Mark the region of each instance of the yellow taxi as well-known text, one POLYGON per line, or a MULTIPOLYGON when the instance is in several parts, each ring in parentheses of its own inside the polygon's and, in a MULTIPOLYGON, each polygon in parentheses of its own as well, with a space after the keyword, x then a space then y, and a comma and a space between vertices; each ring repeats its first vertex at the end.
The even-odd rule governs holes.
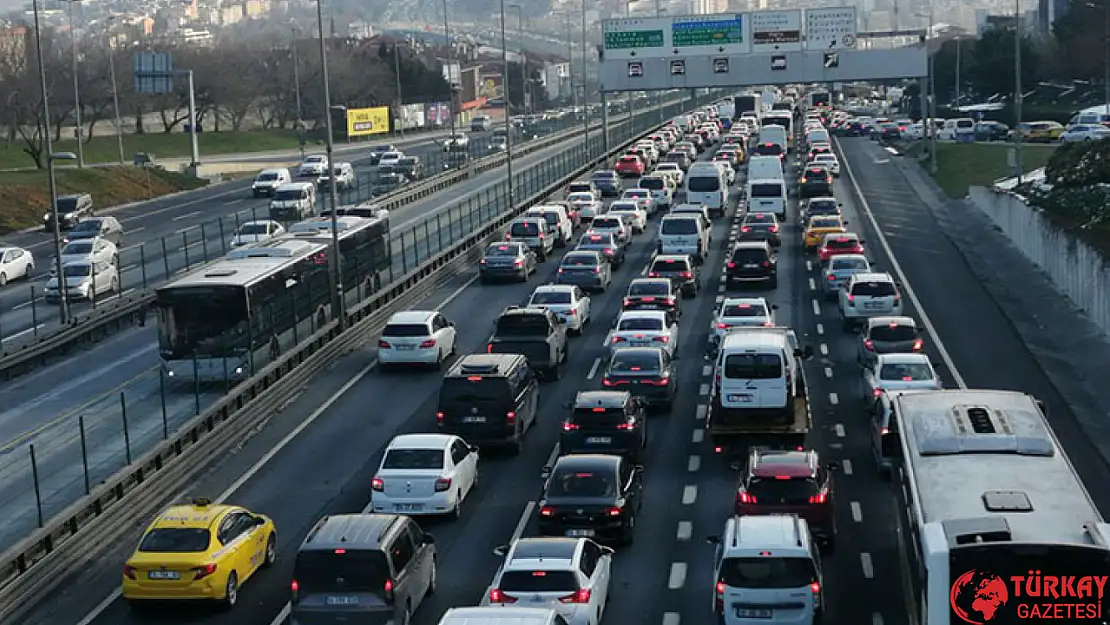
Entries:
POLYGON ((1060 136, 1066 129, 1062 124, 1052 121, 1036 121, 1025 123, 1019 125, 1019 132, 1021 133, 1023 140, 1030 142, 1042 142, 1046 143, 1058 140, 1060 136))
POLYGON ((843 220, 841 216, 837 215, 814 215, 809 219, 804 232, 804 239, 803 243, 805 250, 810 251, 817 248, 824 239, 825 235, 830 234, 845 233, 847 222, 843 220))
POLYGON ((194 499, 190 505, 172 506, 155 519, 146 530, 136 550, 123 567, 122 594, 125 599, 135 604, 147 601, 172 600, 205 600, 218 602, 229 608, 237 603, 239 588, 260 568, 272 566, 276 559, 276 534, 272 520, 237 506, 217 505, 206 499, 194 499))

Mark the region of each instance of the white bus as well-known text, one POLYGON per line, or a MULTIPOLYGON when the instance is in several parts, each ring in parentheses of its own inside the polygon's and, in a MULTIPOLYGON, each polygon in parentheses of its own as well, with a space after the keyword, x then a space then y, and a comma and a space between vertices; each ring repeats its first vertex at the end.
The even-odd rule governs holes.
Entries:
POLYGON ((1044 622, 1049 618, 1064 618, 1066 622, 1106 622, 1101 599, 1110 569, 1110 525, 1105 524, 1045 419, 1042 404, 1027 393, 999 390, 943 390, 891 392, 891 433, 898 433, 901 456, 894 472, 899 484, 901 539, 908 569, 910 611, 919 625, 964 625, 974 623, 1044 622))

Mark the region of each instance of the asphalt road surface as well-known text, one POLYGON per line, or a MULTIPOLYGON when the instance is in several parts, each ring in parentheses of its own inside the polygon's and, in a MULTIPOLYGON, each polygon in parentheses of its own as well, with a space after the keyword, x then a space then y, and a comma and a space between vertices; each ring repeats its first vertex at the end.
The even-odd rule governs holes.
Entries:
MULTIPOLYGON (((97 484, 125 466, 129 455, 136 459, 220 396, 223 389, 162 380, 158 370, 157 334, 152 317, 149 326, 125 331, 70 358, 7 383, 0 392, 5 408, 0 414, 0 446, 0 505, 6 512, 6 522, 0 526, 0 550, 8 547, 31 531, 39 521, 33 474, 37 470, 43 516, 48 520, 97 484), (32 468, 30 446, 35 446, 36 466, 32 468)), ((504 180, 504 168, 497 168, 394 211, 391 224, 394 257, 393 276, 397 276, 474 228, 507 208, 507 199, 485 201, 504 180), (426 228, 413 226, 432 215, 442 215, 426 228), (467 213, 457 207, 466 203, 475 210, 467 213), (405 240, 404 255, 407 260, 401 260, 401 236, 405 240)), ((517 159, 515 173, 538 189, 565 175, 556 171, 556 155, 570 144, 566 142, 517 159), (536 175, 522 175, 532 167, 536 175)), ((614 142, 626 126, 613 124, 614 142)), ((518 189, 518 199, 531 194, 518 189)))

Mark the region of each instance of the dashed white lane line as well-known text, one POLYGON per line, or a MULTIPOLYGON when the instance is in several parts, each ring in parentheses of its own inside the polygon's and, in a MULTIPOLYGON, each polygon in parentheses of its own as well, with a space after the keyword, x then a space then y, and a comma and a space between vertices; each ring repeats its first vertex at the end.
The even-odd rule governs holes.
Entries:
POLYGON ((702 420, 706 418, 708 409, 707 405, 699 405, 696 407, 695 418, 698 420, 702 420))
POLYGON ((821 310, 819 302, 815 299, 812 299, 811 302, 814 314, 819 315, 821 314, 821 310))
POLYGON ((712 370, 712 366, 710 365, 704 365, 702 368, 702 376, 708 376, 711 374, 712 370))
POLYGON ((850 508, 853 520, 858 523, 862 521, 862 510, 859 502, 853 500, 850 504, 850 508))
POLYGON ((808 277, 808 285, 810 290, 812 291, 816 290, 816 284, 814 278, 810 277, 809 279, 808 277))
POLYGON ((834 405, 834 406, 839 404, 839 398, 837 393, 833 392, 829 394, 829 398, 830 404, 834 405))
POLYGON ((700 470, 701 466, 701 457, 698 455, 690 455, 688 459, 688 466, 687 470, 692 473, 700 470))
POLYGON ((721 304, 722 304, 725 298, 721 295, 719 295, 715 297, 715 304, 719 306, 721 304))
POLYGON ((818 347, 820 347, 820 351, 822 356, 827 356, 829 353, 829 349, 827 344, 823 343, 818 347))
POLYGON ((681 521, 678 525, 676 533, 676 539, 679 541, 687 541, 691 539, 693 530, 692 522, 688 521, 681 521))
POLYGON ((687 564, 682 562, 675 562, 671 564, 668 582, 668 589, 675 590, 682 588, 685 584, 687 571, 687 564))
POLYGON ((826 377, 831 379, 833 376, 833 369, 829 367, 825 367, 824 369, 824 373, 826 377))
POLYGON ((851 461, 846 459, 841 462, 843 474, 849 476, 853 475, 853 467, 851 461))
POLYGON ((865 579, 874 579, 874 572, 872 560, 870 554, 866 552, 862 552, 860 555, 861 565, 865 579))
POLYGON ((45 324, 41 323, 35 326, 13 334, 4 337, 0 337, 0 343, 26 335, 37 331, 45 326, 45 324))
POLYGON ((686 485, 683 490, 682 497, 682 505, 691 505, 696 502, 698 489, 696 485, 686 485))
POLYGON ((527 524, 533 513, 536 503, 534 500, 528 501, 522 514, 515 527, 509 544, 516 542, 523 534, 526 528, 527 524))
POLYGON ((640 275, 643 276, 647 274, 648 270, 648 269, 650 265, 645 265, 640 272, 640 275))
POLYGON ((704 383, 699 386, 699 396, 708 396, 709 392, 709 385, 704 383))
MULTIPOLYGON (((188 213, 176 216, 170 219, 173 221, 180 221, 188 219, 196 216, 202 214, 202 211, 194 211, 188 213)), ((199 226, 191 226, 190 228, 186 228, 178 231, 178 232, 182 232, 197 228, 199 226)))
POLYGON ((837 423, 834 429, 836 434, 838 438, 845 438, 846 434, 843 424, 837 423))
POLYGON ((720 278, 719 282, 723 285, 725 284, 727 280, 727 276, 722 275, 720 278))
POLYGON ((812 271, 813 267, 812 262, 811 260, 806 260, 806 267, 807 271, 812 271))
POLYGON ((704 438, 705 431, 702 429, 695 429, 692 434, 692 443, 697 444, 703 442, 704 438))
POLYGON ((588 373, 587 377, 588 381, 594 379, 597 373, 601 363, 601 358, 599 357, 594 359, 594 361, 588 373))
POLYGON ((817 322, 816 326, 817 334, 819 335, 823 335, 825 331, 824 328, 823 324, 817 322))
POLYGON ((881 613, 876 612, 872 614, 872 625, 884 625, 884 621, 881 613))
POLYGON ((680 625, 681 617, 679 613, 673 612, 668 612, 663 614, 663 625, 680 625))

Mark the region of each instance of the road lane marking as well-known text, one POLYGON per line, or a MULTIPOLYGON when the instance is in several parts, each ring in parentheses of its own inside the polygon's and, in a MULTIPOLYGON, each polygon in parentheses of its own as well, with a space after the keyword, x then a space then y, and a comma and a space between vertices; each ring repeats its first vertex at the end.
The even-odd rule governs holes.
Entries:
POLYGON ((884 625, 884 621, 881 613, 876 612, 872 614, 872 625, 884 625))
POLYGON ((696 485, 686 485, 683 490, 682 497, 682 505, 691 505, 696 502, 698 489, 696 485))
MULTIPOLYGON (((808 286, 811 291, 815 291, 816 289, 816 284, 814 278, 810 277, 809 279, 808 277, 808 286)), ((816 300, 813 301, 816 303, 816 300)))
POLYGON ((693 528, 692 522, 688 521, 679 521, 676 533, 676 539, 679 541, 686 541, 691 540, 693 528))
POLYGON ((709 392, 709 385, 704 383, 699 386, 699 396, 708 396, 709 392))
POLYGON ((688 465, 687 470, 692 473, 700 470, 701 464, 701 457, 698 455, 690 455, 688 459, 688 465))
POLYGON ((868 579, 874 579, 874 570, 871 555, 867 552, 862 552, 860 555, 861 566, 863 570, 864 577, 868 579))
POLYGON ((33 302, 43 301, 43 297, 37 297, 33 299, 29 299, 22 303, 13 306, 11 310, 18 310, 27 307, 31 306, 33 302))
POLYGON ((815 299, 811 300, 812 307, 814 314, 818 316, 821 314, 821 310, 819 302, 815 299))
POLYGON ((822 356, 828 356, 829 352, 828 344, 822 343, 819 346, 822 356))
POLYGON ((530 499, 527 503, 515 527, 510 540, 508 544, 513 544, 522 536, 526 528, 528 520, 530 519, 536 505, 536 501, 530 499))
POLYGON ((842 461, 842 470, 845 475, 849 476, 853 475, 853 466, 851 460, 846 459, 842 461))
POLYGON ((823 335, 825 331, 824 330, 824 325, 820 323, 816 323, 816 328, 818 335, 823 335))
POLYGON ((662 625, 680 625, 681 617, 679 613, 673 612, 668 612, 663 614, 663 621, 662 625))
POLYGON ((668 582, 668 589, 675 590, 682 588, 686 582, 687 564, 683 562, 675 562, 671 564, 668 582))
MULTIPOLYGON (((173 221, 180 221, 194 217, 202 214, 202 211, 195 211, 176 216, 170 219, 173 221)), ((178 232, 182 232, 186 230, 197 228, 199 226, 192 226, 186 229, 180 230, 178 232)))
POLYGON ((592 380, 596 375, 600 366, 601 362, 601 358, 599 357, 594 359, 594 361, 589 371, 587 376, 587 380, 592 380))
POLYGON ((705 431, 699 428, 694 430, 692 434, 692 443, 697 444, 703 442, 704 438, 705 431))
POLYGON ((836 433, 839 438, 845 438, 846 434, 843 424, 837 423, 834 429, 836 433))
POLYGON ((839 398, 837 393, 833 392, 832 392, 830 393, 829 394, 829 400, 831 404, 835 406, 839 404, 839 398))
POLYGON ((813 269, 812 261, 810 260, 806 260, 805 262, 807 271, 812 271, 813 269))
POLYGON ((555 463, 559 453, 560 447, 557 442, 552 449, 551 453, 550 453, 545 466, 553 466, 555 463))
POLYGON ((850 502, 850 507, 853 520, 858 523, 862 521, 862 510, 859 502, 857 501, 850 502))
POLYGON ((708 406, 703 404, 696 407, 695 418, 698 420, 702 420, 706 418, 708 409, 708 406))
POLYGON ((712 366, 710 365, 704 365, 702 368, 702 376, 706 377, 710 375, 712 371, 712 366))
POLYGON ((45 324, 41 323, 29 328, 24 330, 4 337, 0 337, 0 343, 34 332, 44 327, 45 324))
POLYGON ((824 373, 826 377, 831 379, 833 376, 833 369, 829 367, 825 367, 824 369, 824 373))

